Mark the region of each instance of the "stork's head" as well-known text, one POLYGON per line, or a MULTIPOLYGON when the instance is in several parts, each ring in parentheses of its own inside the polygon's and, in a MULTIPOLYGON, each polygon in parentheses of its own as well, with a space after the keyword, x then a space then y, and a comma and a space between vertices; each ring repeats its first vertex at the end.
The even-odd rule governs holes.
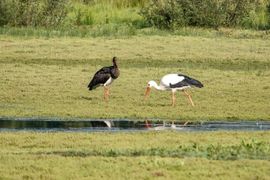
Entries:
POLYGON ((146 99, 150 94, 151 88, 155 86, 156 86, 156 82, 152 80, 148 82, 147 85, 145 93, 145 95, 144 99, 146 100, 146 99))
POLYGON ((147 87, 150 87, 151 88, 157 85, 155 81, 152 80, 148 82, 147 87))
POLYGON ((117 62, 118 58, 117 57, 113 57, 112 61, 114 66, 117 67, 117 62))
POLYGON ((112 61, 115 62, 117 61, 117 57, 113 57, 112 61))

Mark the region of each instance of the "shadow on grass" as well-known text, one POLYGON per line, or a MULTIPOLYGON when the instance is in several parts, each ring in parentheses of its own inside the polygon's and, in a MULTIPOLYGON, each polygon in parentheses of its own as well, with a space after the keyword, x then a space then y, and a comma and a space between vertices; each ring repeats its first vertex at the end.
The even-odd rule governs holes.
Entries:
POLYGON ((81 99, 88 100, 92 100, 96 98, 84 96, 81 96, 74 99, 81 99))

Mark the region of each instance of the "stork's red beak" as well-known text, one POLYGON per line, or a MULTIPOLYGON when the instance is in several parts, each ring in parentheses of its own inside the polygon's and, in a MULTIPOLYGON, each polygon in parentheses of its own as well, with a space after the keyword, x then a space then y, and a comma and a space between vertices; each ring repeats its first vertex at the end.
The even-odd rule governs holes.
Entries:
POLYGON ((146 98, 150 95, 150 91, 151 89, 148 85, 145 92, 144 100, 148 99, 146 98))

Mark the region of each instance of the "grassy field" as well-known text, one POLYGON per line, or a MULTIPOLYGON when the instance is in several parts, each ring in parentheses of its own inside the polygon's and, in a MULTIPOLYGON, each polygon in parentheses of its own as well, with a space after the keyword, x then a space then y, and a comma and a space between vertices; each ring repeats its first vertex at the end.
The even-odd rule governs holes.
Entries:
MULTIPOLYGON (((67 8, 66 15, 57 27, 51 19, 59 20, 56 14, 40 9, 39 2, 25 5, 6 1, 10 6, 1 5, 0 33, 0 117, 54 117, 62 119, 98 118, 111 119, 121 118, 146 120, 151 119, 188 121, 259 120, 270 120, 270 52, 270 30, 261 31, 223 28, 210 29, 194 27, 180 27, 173 30, 162 30, 152 26, 141 15, 141 8, 148 4, 149 0, 114 0, 83 0, 73 0, 65 6, 61 6, 53 12, 58 13, 67 8), (176 107, 171 107, 171 92, 152 91, 149 101, 143 101, 144 91, 149 80, 159 81, 162 76, 168 73, 183 73, 201 81, 205 87, 201 89, 190 89, 196 107, 191 106, 181 91, 177 93, 176 107), (111 96, 109 102, 103 102, 103 89, 99 88, 94 91, 88 91, 87 86, 94 73, 103 66, 110 66, 113 55, 118 57, 121 75, 111 86, 111 96)), ((0 179, 173 179, 270 179, 270 132, 225 132, 178 132, 172 131, 76 133, 72 132, 48 132, 0 131, 0 179)), ((247 17, 244 28, 267 29, 269 24, 266 9, 267 1, 260 1, 265 4, 247 17)))
POLYGON ((7 179, 101 179, 99 178, 108 179, 151 179, 155 178, 170 179, 205 179, 270 179, 270 149, 269 132, 204 132, 206 133, 187 132, 183 133, 170 131, 168 132, 115 133, 44 133, 22 132, 4 132, 0 133, 0 179, 7 179))
POLYGON ((254 120, 270 120, 269 108, 270 70, 270 41, 263 38, 239 39, 225 37, 183 36, 134 36, 123 38, 72 38, 68 37, 56 38, 15 37, 2 35, 0 39, 0 82, 1 86, 0 97, 0 115, 16 117, 68 117, 91 118, 124 118, 141 119, 148 118, 186 120, 235 120, 239 119, 254 120), (190 106, 186 97, 180 91, 177 95, 177 105, 173 109, 170 105, 172 93, 153 91, 148 101, 143 102, 143 94, 148 80, 159 80, 162 75, 175 72, 184 73, 201 81, 205 85, 204 89, 191 89, 195 107, 190 106), (111 87, 111 99, 107 104, 103 100, 103 88, 88 92, 87 85, 94 73, 103 66, 111 65, 111 59, 114 55, 118 57, 121 74, 111 87))
MULTIPOLYGON (((222 34, 202 30, 180 35, 142 35, 119 37, 90 37, 86 38, 62 36, 57 37, 28 35, 11 36, 2 34, 0 38, 0 115, 10 117, 49 117, 72 118, 119 118, 142 119, 187 120, 193 121, 208 120, 269 120, 270 58, 270 43, 268 35, 261 36, 261 33, 248 32, 248 38, 235 31, 222 34), (177 95, 177 107, 171 107, 171 93, 153 91, 148 101, 143 101, 143 95, 148 80, 159 80, 162 75, 172 72, 181 72, 202 81, 205 87, 191 90, 195 106, 191 106, 180 91, 177 95), (111 86, 111 97, 109 103, 103 102, 103 88, 89 92, 86 87, 93 74, 101 67, 111 65, 112 56, 118 56, 121 75, 111 86)), ((169 179, 232 179, 270 179, 270 149, 269 132, 181 132, 169 131, 165 132, 107 133, 45 133, 23 132, 0 132, 0 179, 152 179, 156 178, 169 179)))

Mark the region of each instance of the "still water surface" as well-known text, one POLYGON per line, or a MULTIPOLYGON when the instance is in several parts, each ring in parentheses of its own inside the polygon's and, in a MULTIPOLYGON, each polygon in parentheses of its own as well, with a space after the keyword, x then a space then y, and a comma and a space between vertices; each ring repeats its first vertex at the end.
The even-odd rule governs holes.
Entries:
POLYGON ((217 131, 221 130, 244 131, 263 131, 270 130, 270 121, 234 121, 236 122, 229 121, 227 122, 223 121, 213 122, 215 121, 207 122, 208 121, 202 122, 179 122, 155 120, 137 120, 119 119, 113 120, 108 119, 104 120, 100 119, 96 120, 92 119, 80 119, 68 120, 53 118, 0 118, 0 131, 46 131, 69 131, 84 132, 107 131, 137 131, 160 130, 165 130, 188 131, 217 131))

